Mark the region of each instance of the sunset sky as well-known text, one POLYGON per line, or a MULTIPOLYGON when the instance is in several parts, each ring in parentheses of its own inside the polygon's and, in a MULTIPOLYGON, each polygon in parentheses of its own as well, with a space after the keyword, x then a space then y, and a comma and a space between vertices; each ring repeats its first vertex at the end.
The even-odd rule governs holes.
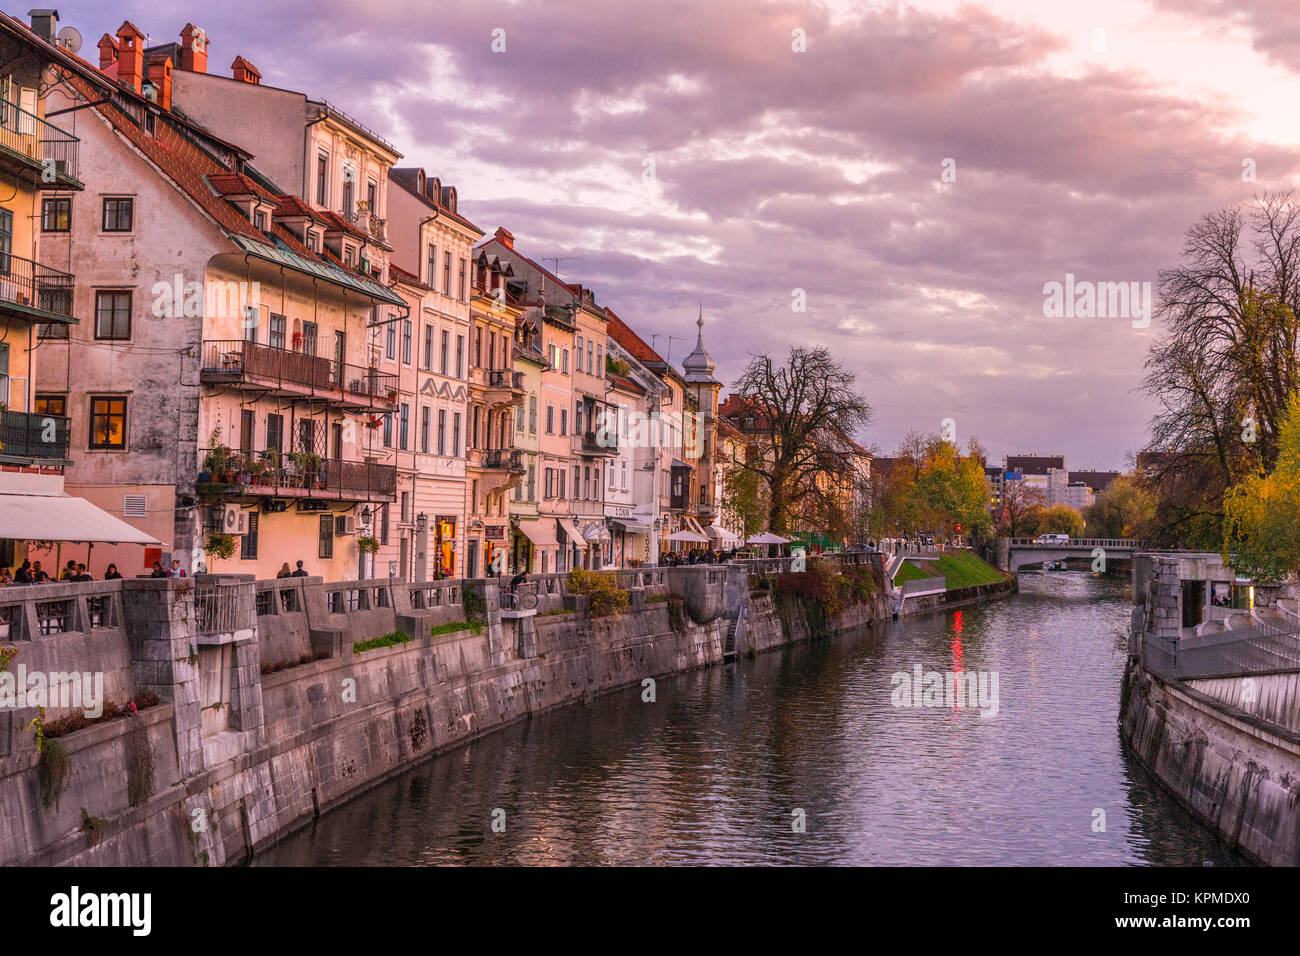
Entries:
POLYGON ((157 43, 174 41, 188 20, 209 32, 211 72, 227 73, 236 53, 254 62, 266 83, 323 96, 395 142, 405 159, 458 188, 461 210, 488 233, 505 224, 531 258, 563 257, 561 275, 584 283, 676 364, 690 350, 702 298, 707 343, 729 385, 752 353, 823 343, 857 371, 876 418, 861 440, 890 454, 909 428, 937 432, 943 419, 955 418, 960 442, 977 435, 996 462, 1009 453, 1063 453, 1072 468, 1119 468, 1144 442, 1149 406, 1135 390, 1156 325, 1138 330, 1125 318, 1045 318, 1043 285, 1052 281, 1151 282, 1178 258, 1184 230, 1205 211, 1292 186, 1300 158, 1300 4, 1276 0, 1050 3, 1033 0, 891 4, 676 0, 632 4, 609 0, 413 4, 327 0, 213 4, 135 1, 60 5, 61 21, 84 34, 82 55, 95 62, 97 38, 129 18, 157 43), (807 292, 807 312, 791 312, 794 289, 807 292), (942 163, 955 160, 956 182, 941 182, 942 163), (491 50, 495 29, 505 29, 505 53, 491 50), (1244 159, 1254 160, 1256 182, 1242 182, 1244 159), (806 33, 806 52, 791 50, 795 29, 806 33))

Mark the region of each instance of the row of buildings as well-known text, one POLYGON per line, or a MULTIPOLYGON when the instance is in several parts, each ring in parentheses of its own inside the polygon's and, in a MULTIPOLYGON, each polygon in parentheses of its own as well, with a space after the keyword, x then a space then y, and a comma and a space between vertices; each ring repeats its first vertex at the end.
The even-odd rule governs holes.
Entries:
POLYGON ((1000 513, 1004 491, 1008 483, 1015 483, 1034 494, 1046 508, 1063 505, 1078 511, 1088 508, 1120 473, 1116 471, 1068 470, 1063 455, 1007 455, 1002 466, 985 466, 985 473, 990 489, 991 510, 995 515, 1000 513))
POLYGON ((704 348, 702 309, 694 352, 674 368, 586 286, 559 278, 521 250, 506 227, 488 235, 460 212, 456 187, 403 162, 397 147, 327 100, 263 84, 255 65, 236 55, 229 76, 209 72, 209 38, 189 23, 174 42, 152 45, 130 21, 98 41, 98 66, 86 59, 53 10, 35 10, 28 24, 0 13, 0 41, 4 46, 0 163, 17 184, 14 198, 0 201, 0 380, 5 391, 0 454, 0 561, 10 567, 56 542, 81 543, 95 577, 112 561, 128 576, 176 559, 183 568, 274 576, 286 563, 333 580, 388 575, 415 580, 525 568, 539 572, 652 563, 685 539, 725 547, 737 543, 742 521, 721 507, 724 465, 747 454, 741 431, 721 422, 715 364, 704 348))

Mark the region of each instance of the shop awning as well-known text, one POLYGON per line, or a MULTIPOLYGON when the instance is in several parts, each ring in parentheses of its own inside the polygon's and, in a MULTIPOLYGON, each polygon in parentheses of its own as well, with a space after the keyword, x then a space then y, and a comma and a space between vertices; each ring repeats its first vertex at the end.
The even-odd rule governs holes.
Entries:
POLYGON ((652 528, 650 524, 624 519, 611 519, 627 533, 642 534, 648 534, 652 533, 652 528))
POLYGON ((583 529, 583 535, 586 541, 591 542, 599 540, 608 540, 610 536, 608 528, 602 523, 597 523, 593 522, 586 525, 583 529))
POLYGON ((667 540, 696 543, 708 543, 709 539, 705 536, 688 530, 682 530, 673 533, 667 536, 667 540))
POLYGON ((694 517, 690 515, 684 515, 684 521, 689 529, 701 535, 706 535, 705 531, 694 517))
POLYGON ((586 540, 571 520, 567 518, 556 519, 569 540, 568 543, 573 546, 584 549, 586 548, 586 540))
POLYGON ((740 544, 740 538, 732 532, 727 529, 714 525, 710 525, 705 529, 710 538, 716 541, 731 544, 740 544))
POLYGON ((26 493, 0 493, 0 538, 29 541, 34 540, 122 544, 161 545, 160 541, 81 498, 64 495, 45 495, 26 493))
POLYGON ((532 520, 534 521, 520 521, 518 525, 519 530, 537 547, 548 548, 558 547, 554 524, 550 521, 532 520))

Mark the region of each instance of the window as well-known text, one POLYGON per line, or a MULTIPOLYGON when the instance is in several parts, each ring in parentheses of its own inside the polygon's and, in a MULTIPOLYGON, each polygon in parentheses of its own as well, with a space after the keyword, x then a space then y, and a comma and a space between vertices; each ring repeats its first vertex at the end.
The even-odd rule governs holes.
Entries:
POLYGON ((383 416, 382 437, 382 443, 384 447, 392 448, 393 442, 393 418, 391 414, 386 414, 383 416))
POLYGON ((525 410, 522 402, 517 408, 517 421, 516 430, 521 433, 524 431, 525 421, 525 410))
POLYGON ((562 354, 562 374, 569 375, 569 349, 565 348, 562 354))
POLYGON ((574 464, 573 469, 573 476, 572 491, 575 499, 579 497, 580 479, 580 466, 574 464))
POLYGON ((562 437, 567 434, 567 408, 565 409, 561 409, 560 414, 560 424, 559 433, 562 437))
POLYGON ((396 323, 390 321, 387 326, 386 349, 386 358, 391 359, 396 359, 396 341, 397 337, 396 330, 396 323))
POLYGON ((430 453, 430 433, 431 421, 430 408, 427 406, 422 406, 421 411, 421 452, 426 454, 430 453))
POLYGON ((595 374, 595 367, 593 363, 593 341, 589 339, 587 342, 587 367, 590 374, 595 374))
POLYGON ((451 268, 452 256, 450 251, 444 253, 444 272, 443 295, 451 295, 451 268))
POLYGON ((535 434, 537 431, 537 396, 534 394, 529 397, 529 432, 535 434))
POLYGON ((488 355, 489 369, 496 369, 496 364, 495 358, 496 354, 496 335, 495 331, 489 331, 489 344, 488 355))
POLYGON ((449 351, 450 333, 444 330, 441 334, 441 353, 440 370, 442 375, 447 375, 449 370, 449 351))
POLYGON ((334 517, 332 513, 319 515, 319 539, 318 558, 323 559, 332 559, 333 555, 334 523, 334 517))
POLYGON ((283 415, 276 413, 268 413, 267 418, 266 449, 283 450, 283 415))
POLYGON ((70 197, 44 198, 42 205, 42 231, 47 232, 66 232, 70 230, 71 207, 72 201, 70 197))
POLYGON ((265 231, 267 227, 265 211, 257 210, 254 214, 253 223, 255 228, 261 231, 265 231))
POLYGON ((302 327, 302 335, 301 350, 304 355, 315 356, 317 351, 318 329, 317 323, 313 322, 303 322, 302 327))
POLYGON ((345 219, 352 222, 354 217, 355 169, 351 166, 345 166, 343 172, 343 193, 340 211, 345 219))
POLYGON ((66 395, 38 394, 35 397, 33 412, 39 415, 66 416, 66 395))
POLYGON ((546 434, 554 434, 554 406, 548 403, 546 414, 546 434))
POLYGON ((598 344, 596 346, 596 361, 595 374, 599 377, 603 377, 604 373, 604 367, 603 350, 602 345, 598 344))
POLYGON ((436 247, 433 243, 428 246, 427 267, 427 282, 431 289, 436 289, 437 256, 436 247))
POLYGON ((545 468, 543 485, 544 491, 544 498, 548 499, 552 497, 553 485, 553 470, 550 468, 545 468))
POLYGON ((250 512, 248 516, 248 524, 246 533, 242 537, 240 551, 240 560, 256 560, 258 556, 258 512, 250 512))
POLYGON ((278 349, 284 349, 286 344, 286 330, 287 324, 285 316, 272 313, 270 316, 268 345, 273 348, 278 349))
POLYGON ((466 260, 463 258, 459 258, 459 297, 461 301, 467 301, 466 266, 466 260))
POLYGON ((378 217, 379 213, 377 198, 377 184, 373 181, 369 181, 367 188, 367 201, 369 213, 372 217, 378 217))
POLYGON ((563 500, 566 496, 565 482, 566 476, 565 469, 557 469, 558 483, 558 497, 563 500))
POLYGON ((412 323, 409 319, 403 321, 402 345, 403 364, 412 365, 412 345, 413 327, 412 323))
POLYGON ((409 417, 410 407, 408 403, 401 403, 400 408, 400 420, 399 441, 401 450, 408 450, 408 441, 409 417))
POLYGON ((126 446, 126 417, 127 399, 123 396, 91 396, 89 404, 90 414, 90 449, 124 450, 126 446))
POLYGON ((582 359, 583 349, 583 336, 577 336, 577 348, 576 365, 577 371, 583 371, 583 363, 582 359))
POLYGON ((482 331, 481 327, 475 327, 474 332, 474 362, 473 367, 478 368, 482 367, 481 347, 482 345, 482 331))
POLYGON ((380 507, 379 540, 382 545, 389 545, 389 512, 390 506, 387 502, 380 507))
POLYGON ((128 291, 96 291, 96 314, 95 339, 126 340, 130 338, 131 328, 131 305, 132 293, 128 291))
POLYGON ((446 411, 443 409, 439 409, 438 416, 437 447, 439 455, 445 455, 446 417, 446 411))
POLYGON ((423 361, 423 367, 428 370, 433 371, 433 346, 434 326, 426 324, 424 328, 423 361))
POLYGON ((102 232, 131 232, 133 227, 133 198, 104 198, 102 213, 102 232))
POLYGON ((463 335, 457 335, 456 358, 456 377, 463 378, 464 339, 463 335))
POLYGON ((240 409, 240 431, 239 446, 241 451, 249 452, 253 449, 255 421, 255 412, 251 409, 240 409))
POLYGON ((452 457, 460 457, 461 412, 455 412, 453 418, 453 428, 452 457))
POLYGON ((319 153, 317 163, 317 178, 316 201, 319 206, 328 208, 328 153, 319 153))

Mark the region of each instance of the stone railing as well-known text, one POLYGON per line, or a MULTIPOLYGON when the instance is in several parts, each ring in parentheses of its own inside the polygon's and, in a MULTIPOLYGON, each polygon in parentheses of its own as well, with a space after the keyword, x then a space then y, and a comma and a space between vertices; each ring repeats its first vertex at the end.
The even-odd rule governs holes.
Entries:
POLYGON ((39 585, 13 585, 0 588, 0 640, 15 642, 36 640, 45 636, 72 633, 88 634, 97 629, 122 627, 121 580, 76 583, 72 582, 51 582, 39 585))

